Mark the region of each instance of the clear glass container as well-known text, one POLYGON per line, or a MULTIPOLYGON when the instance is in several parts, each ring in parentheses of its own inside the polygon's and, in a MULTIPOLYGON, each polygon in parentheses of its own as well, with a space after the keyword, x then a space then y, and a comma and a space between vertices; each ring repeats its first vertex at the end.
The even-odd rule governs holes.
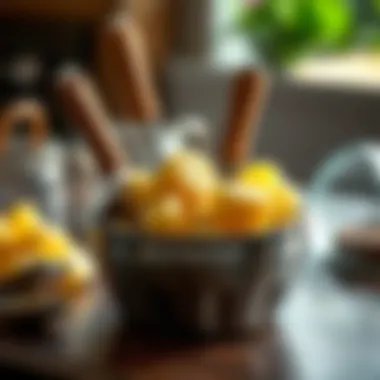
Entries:
POLYGON ((67 147, 66 168, 66 183, 68 196, 67 219, 67 223, 72 233, 78 238, 83 239, 87 239, 87 234, 88 230, 93 223, 93 219, 97 205, 102 194, 105 190, 103 189, 104 185, 99 171, 92 155, 88 148, 81 142, 74 142, 67 147))
POLYGON ((330 255, 334 253, 341 231, 348 229, 380 225, 380 145, 373 142, 358 142, 342 148, 327 158, 316 171, 312 179, 309 191, 309 236, 314 252, 321 255, 330 255))
POLYGON ((48 126, 47 113, 43 105, 35 99, 23 99, 11 103, 3 112, 0 121, 0 210, 5 209, 15 202, 27 200, 35 202, 40 209, 45 213, 47 217, 58 223, 65 223, 67 196, 64 171, 65 164, 64 159, 64 150, 61 144, 47 138, 48 132, 48 126), (14 129, 21 123, 26 123, 28 128, 27 136, 13 136, 14 129))
POLYGON ((3 112, 0 121, 0 211, 7 209, 13 202, 28 201, 34 202, 41 212, 50 220, 67 228, 78 237, 83 238, 89 223, 89 219, 98 193, 99 177, 93 158, 86 146, 82 142, 68 143, 48 138, 49 128, 47 112, 43 105, 37 99, 23 99, 11 103, 3 112), (26 133, 21 136, 17 135, 15 130, 19 125, 25 123, 27 128, 26 133))

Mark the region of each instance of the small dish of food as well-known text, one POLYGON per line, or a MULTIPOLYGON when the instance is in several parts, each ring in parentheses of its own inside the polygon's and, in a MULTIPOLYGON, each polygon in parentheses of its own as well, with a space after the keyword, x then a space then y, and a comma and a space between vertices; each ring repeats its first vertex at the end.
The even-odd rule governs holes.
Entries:
POLYGON ((53 225, 42 217, 35 206, 29 203, 19 202, 0 215, 0 325, 8 325, 18 321, 27 321, 36 317, 40 320, 44 320, 62 308, 74 297, 86 291, 95 281, 96 269, 94 264, 81 247, 77 245, 63 229, 53 225))

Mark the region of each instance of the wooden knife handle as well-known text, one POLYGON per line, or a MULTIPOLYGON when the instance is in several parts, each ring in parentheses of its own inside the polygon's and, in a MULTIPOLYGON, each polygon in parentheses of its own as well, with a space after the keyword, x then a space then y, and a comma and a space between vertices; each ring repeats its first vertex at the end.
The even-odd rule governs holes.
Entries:
POLYGON ((101 50, 105 61, 108 60, 108 81, 113 82, 114 91, 117 89, 118 104, 122 104, 126 111, 125 113, 137 121, 145 124, 157 122, 161 116, 161 108, 158 95, 154 84, 153 73, 149 64, 148 54, 142 34, 138 26, 130 17, 119 15, 109 20, 105 25, 101 33, 101 50))
POLYGON ((56 89, 64 111, 67 117, 72 124, 80 130, 91 147, 102 171, 106 174, 112 174, 118 171, 124 165, 124 160, 123 151, 119 145, 116 136, 113 135, 113 127, 109 119, 95 86, 92 81, 86 74, 75 68, 70 68, 61 71, 57 76, 56 81, 56 89))
POLYGON ((226 132, 222 140, 221 155, 222 165, 228 170, 235 170, 246 160, 249 153, 252 142, 253 135, 258 126, 257 125, 264 103, 264 95, 266 92, 267 83, 265 75, 258 71, 252 69, 248 69, 239 72, 234 79, 230 103, 229 115, 228 115, 226 132))

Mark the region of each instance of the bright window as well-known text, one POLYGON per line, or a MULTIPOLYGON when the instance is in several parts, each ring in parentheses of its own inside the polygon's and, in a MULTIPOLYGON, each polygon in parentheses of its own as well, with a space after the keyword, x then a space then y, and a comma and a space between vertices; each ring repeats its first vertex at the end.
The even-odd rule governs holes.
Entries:
POLYGON ((242 7, 244 5, 243 0, 212 0, 212 26, 212 45, 213 49, 212 54, 213 59, 218 63, 224 65, 239 65, 254 61, 255 57, 249 44, 246 38, 238 33, 237 32, 235 22, 242 7))
MULTIPOLYGON (((312 19, 317 22, 312 31, 312 35, 306 41, 306 48, 316 35, 323 38, 329 35, 333 39, 337 24, 346 29, 349 35, 346 46, 342 43, 335 41, 336 48, 332 47, 327 55, 320 55, 316 58, 307 55, 290 66, 290 72, 298 80, 323 84, 342 84, 380 88, 380 53, 373 49, 377 42, 380 49, 380 0, 314 0, 315 9, 309 8, 312 19), (324 4, 329 7, 320 8, 324 4), (364 45, 364 49, 357 48, 364 45)), ((237 26, 238 15, 242 13, 246 7, 260 1, 275 4, 274 8, 280 4, 284 7, 274 10, 270 8, 270 12, 288 12, 290 7, 297 3, 297 0, 210 0, 212 4, 212 56, 215 61, 224 65, 236 65, 257 61, 258 56, 255 51, 252 37, 255 33, 255 29, 241 33, 237 26)), ((269 34, 274 33, 277 26, 272 13, 264 14, 269 17, 264 26, 269 34)), ((292 22, 303 22, 303 13, 294 15, 288 13, 288 17, 293 16, 292 22)), ((292 37, 289 37, 289 48, 294 48, 292 37)), ((301 38, 303 32, 300 28, 301 38)), ((280 43, 277 38, 276 43, 280 43)), ((281 15, 285 17, 286 13, 281 15)))

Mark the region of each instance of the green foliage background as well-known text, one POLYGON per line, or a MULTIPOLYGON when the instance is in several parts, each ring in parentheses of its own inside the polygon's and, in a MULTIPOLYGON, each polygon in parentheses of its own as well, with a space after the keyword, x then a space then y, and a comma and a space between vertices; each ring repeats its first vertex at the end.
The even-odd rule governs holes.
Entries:
POLYGON ((262 0, 255 5, 245 5, 238 16, 238 25, 240 30, 251 39, 253 45, 262 57, 269 65, 281 67, 305 55, 321 54, 342 51, 354 48, 376 49, 380 47, 380 0, 262 0))

